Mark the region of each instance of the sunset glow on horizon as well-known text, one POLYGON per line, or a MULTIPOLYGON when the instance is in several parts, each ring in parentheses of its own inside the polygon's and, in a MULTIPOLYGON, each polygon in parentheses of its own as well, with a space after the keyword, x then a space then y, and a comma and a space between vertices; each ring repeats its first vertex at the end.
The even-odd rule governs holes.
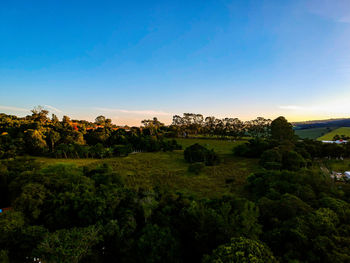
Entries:
POLYGON ((167 124, 171 123, 172 116, 187 112, 219 117, 236 117, 246 121, 260 116, 272 119, 282 115, 292 121, 350 117, 350 107, 348 101, 350 96, 350 5, 348 0, 272 1, 210 1, 135 1, 131 2, 103 1, 97 5, 97 1, 37 1, 33 2, 19 1, 2 3, 0 14, 0 31, 2 38, 0 45, 0 112, 22 116, 28 115, 34 106, 40 105, 60 117, 66 115, 74 119, 94 120, 97 115, 105 115, 118 125, 141 125, 141 120, 156 117, 167 124))

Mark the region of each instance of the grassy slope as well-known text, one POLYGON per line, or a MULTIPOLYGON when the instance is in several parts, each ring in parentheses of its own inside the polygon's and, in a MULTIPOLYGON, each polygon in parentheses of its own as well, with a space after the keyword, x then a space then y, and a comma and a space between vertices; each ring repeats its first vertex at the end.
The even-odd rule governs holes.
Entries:
POLYGON ((215 140, 205 140, 189 139, 182 139, 178 141, 185 147, 199 141, 199 143, 208 144, 208 148, 213 148, 219 152, 222 160, 220 165, 213 167, 205 167, 204 171, 198 175, 187 173, 188 165, 183 158, 183 151, 130 154, 128 157, 121 158, 97 159, 62 159, 36 158, 45 165, 57 163, 74 163, 80 166, 87 166, 94 167, 99 164, 103 163, 107 163, 111 165, 113 169, 123 176, 127 185, 133 188, 149 188, 158 185, 177 191, 188 192, 203 197, 210 197, 219 196, 225 193, 232 191, 238 194, 242 191, 242 187, 247 176, 258 169, 257 159, 248 159, 235 157, 230 154, 233 146, 240 142, 231 142, 215 140), (227 180, 232 181, 227 184, 227 180))
POLYGON ((332 131, 318 138, 317 140, 332 140, 335 135, 341 135, 350 136, 350 127, 341 127, 343 128, 339 128, 332 131))
POLYGON ((325 128, 313 128, 309 129, 295 130, 295 134, 299 136, 303 139, 307 138, 310 139, 316 139, 332 131, 334 129, 332 128, 329 129, 325 128))

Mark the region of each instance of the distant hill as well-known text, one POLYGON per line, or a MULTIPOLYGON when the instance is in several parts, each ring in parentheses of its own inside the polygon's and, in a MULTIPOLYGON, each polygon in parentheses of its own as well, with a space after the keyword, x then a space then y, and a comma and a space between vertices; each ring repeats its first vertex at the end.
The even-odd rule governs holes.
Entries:
POLYGON ((313 128, 301 129, 297 129, 295 130, 295 134, 299 136, 300 138, 305 139, 316 139, 330 132, 334 129, 338 129, 339 128, 327 127, 322 127, 320 128, 313 128))
POLYGON ((330 132, 322 136, 317 139, 318 140, 322 141, 323 140, 333 140, 334 136, 337 135, 341 136, 342 135, 350 137, 350 127, 344 127, 340 128, 333 130, 330 132))
POLYGON ((343 127, 350 127, 350 118, 343 118, 339 119, 333 119, 319 120, 315 120, 300 122, 295 122, 291 124, 293 124, 295 129, 297 130, 302 129, 323 128, 330 127, 334 128, 343 127))

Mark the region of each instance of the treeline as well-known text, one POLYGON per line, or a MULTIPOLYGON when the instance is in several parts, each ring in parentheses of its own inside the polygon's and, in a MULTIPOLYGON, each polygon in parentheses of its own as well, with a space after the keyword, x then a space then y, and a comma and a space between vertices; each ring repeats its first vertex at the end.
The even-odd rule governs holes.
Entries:
POLYGON ((188 113, 184 113, 182 117, 178 115, 174 115, 172 125, 170 125, 170 129, 178 135, 184 134, 187 135, 194 135, 203 134, 207 135, 228 136, 232 137, 236 139, 241 138, 245 136, 252 137, 268 137, 271 120, 260 117, 253 120, 247 121, 242 121, 237 118, 224 118, 220 119, 213 116, 204 117, 203 115, 199 114, 188 113))
POLYGON ((98 116, 94 123, 83 121, 71 120, 65 115, 61 122, 53 113, 52 118, 47 117, 49 112, 40 108, 32 110, 32 115, 22 118, 4 114, 0 114, 0 159, 12 158, 16 156, 27 155, 51 156, 61 158, 102 158, 114 156, 124 156, 134 151, 150 152, 163 150, 164 151, 170 151, 182 148, 175 140, 165 139, 165 133, 154 129, 154 127, 118 127, 112 124, 110 119, 107 119, 103 116, 98 116))
MULTIPOLYGON (((312 141, 301 141, 296 138, 291 125, 282 116, 271 122, 269 138, 256 138, 236 148, 235 154, 259 159, 260 167, 248 177, 239 196, 228 192, 215 198, 198 198, 190 193, 170 190, 159 182, 148 189, 136 189, 128 187, 121 176, 108 165, 102 165, 94 168, 69 165, 57 165, 42 167, 35 161, 23 158, 8 159, 0 161, 0 207, 12 207, 0 215, 0 262, 31 262, 35 259, 45 262, 120 262, 124 263, 199 262, 209 263, 226 262, 337 262, 350 262, 350 184, 334 182, 329 175, 320 169, 318 158, 326 156, 340 156, 339 148, 345 152, 349 145, 323 144, 312 141)), ((193 165, 215 165, 220 161, 214 152, 196 144, 187 148, 184 153, 185 160, 193 165)), ((229 189, 230 182, 226 182, 229 189)))
POLYGON ((251 158, 260 158, 260 163, 265 169, 279 170, 283 169, 290 170, 299 170, 299 169, 311 166, 315 160, 325 158, 332 159, 350 157, 350 143, 339 144, 331 143, 323 143, 319 141, 306 139, 302 140, 295 136, 292 126, 284 117, 280 117, 272 121, 270 128, 271 133, 269 137, 264 139, 258 138, 254 138, 245 143, 238 146, 233 149, 234 154, 239 156, 251 158))
POLYGON ((169 142, 168 138, 185 137, 196 135, 211 136, 226 138, 237 139, 247 136, 257 138, 265 138, 269 136, 271 121, 260 117, 251 121, 243 122, 236 118, 228 118, 220 119, 213 117, 203 117, 203 115, 186 113, 181 117, 177 115, 173 117, 173 124, 166 126, 156 118, 142 121, 142 127, 119 127, 112 124, 111 120, 99 115, 94 123, 86 121, 72 120, 67 116, 63 117, 61 121, 53 113, 51 118, 47 117, 49 112, 40 107, 32 109, 32 114, 22 118, 10 115, 0 114, 0 158, 4 159, 14 157, 18 155, 42 155, 63 158, 101 158, 115 156, 124 156, 133 151, 169 151, 182 148, 174 140, 169 142))

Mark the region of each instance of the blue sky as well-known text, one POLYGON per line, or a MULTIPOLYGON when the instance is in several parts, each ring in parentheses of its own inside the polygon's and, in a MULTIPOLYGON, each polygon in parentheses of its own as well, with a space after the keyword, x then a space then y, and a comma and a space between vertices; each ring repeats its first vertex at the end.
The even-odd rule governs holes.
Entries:
POLYGON ((335 117, 350 117, 350 0, 282 0, 230 1, 224 0, 182 1, 13 1, 2 2, 0 10, 0 112, 25 116, 33 106, 42 105, 59 116, 68 115, 72 117, 92 120, 101 113, 118 124, 140 124, 140 120, 156 116, 169 124, 173 114, 191 112, 220 117, 238 117, 245 120, 261 116, 273 118, 284 114, 290 121, 335 117))

